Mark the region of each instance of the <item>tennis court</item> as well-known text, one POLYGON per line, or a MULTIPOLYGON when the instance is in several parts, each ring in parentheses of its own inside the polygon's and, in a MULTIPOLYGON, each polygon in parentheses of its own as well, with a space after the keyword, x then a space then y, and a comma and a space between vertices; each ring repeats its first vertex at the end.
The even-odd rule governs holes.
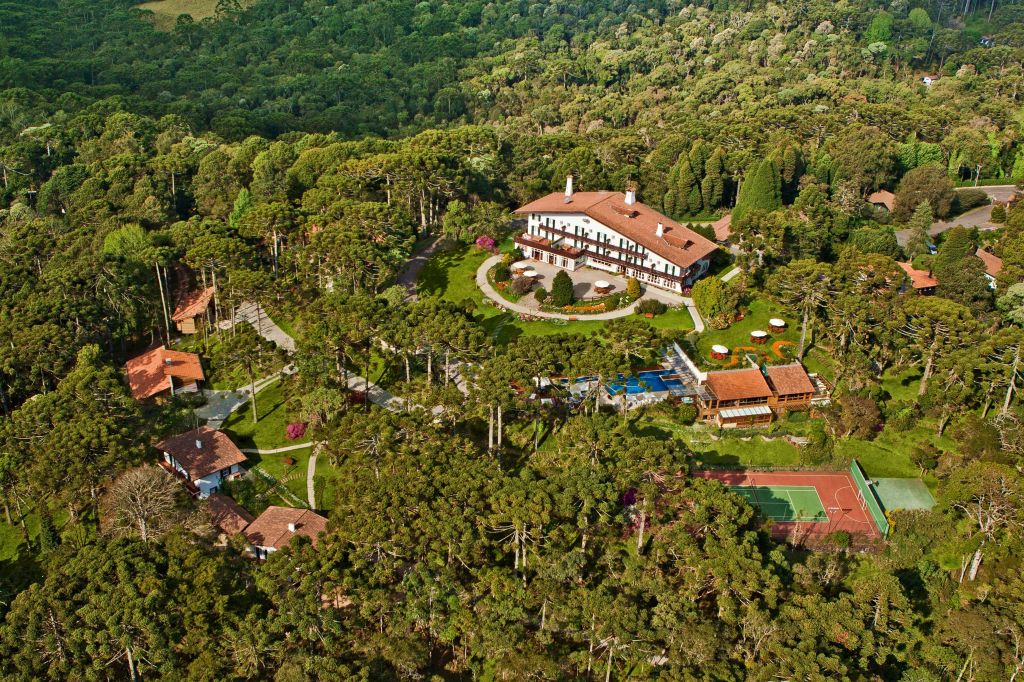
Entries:
POLYGON ((839 531, 844 531, 868 541, 885 536, 888 530, 888 524, 882 512, 878 509, 872 491, 865 499, 853 474, 862 474, 858 466, 856 472, 796 471, 710 470, 695 470, 692 475, 719 481, 732 491, 743 496, 771 522, 773 537, 801 543, 839 531))
POLYGON ((772 521, 789 522, 828 522, 828 515, 814 486, 797 486, 755 485, 753 486, 728 486, 731 491, 743 497, 764 516, 772 521))

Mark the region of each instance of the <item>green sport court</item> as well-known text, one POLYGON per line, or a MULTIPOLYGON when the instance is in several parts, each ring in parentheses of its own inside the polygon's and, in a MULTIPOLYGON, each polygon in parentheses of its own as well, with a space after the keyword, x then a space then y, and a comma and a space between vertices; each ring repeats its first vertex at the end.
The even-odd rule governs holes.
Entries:
POLYGON ((828 516, 815 487, 810 486, 755 485, 753 486, 729 486, 729 490, 743 497, 764 516, 772 521, 783 522, 828 522, 828 516))

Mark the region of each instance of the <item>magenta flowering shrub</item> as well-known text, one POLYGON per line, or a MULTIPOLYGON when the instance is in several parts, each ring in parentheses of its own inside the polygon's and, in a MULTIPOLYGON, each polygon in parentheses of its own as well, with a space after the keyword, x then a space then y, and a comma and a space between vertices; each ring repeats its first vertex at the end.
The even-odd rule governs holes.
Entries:
POLYGON ((286 428, 286 438, 289 440, 295 440, 304 436, 306 432, 307 426, 304 422, 289 423, 286 428))
POLYGON ((493 250, 496 244, 495 240, 491 237, 487 235, 482 235, 476 239, 475 244, 480 248, 486 250, 493 250))

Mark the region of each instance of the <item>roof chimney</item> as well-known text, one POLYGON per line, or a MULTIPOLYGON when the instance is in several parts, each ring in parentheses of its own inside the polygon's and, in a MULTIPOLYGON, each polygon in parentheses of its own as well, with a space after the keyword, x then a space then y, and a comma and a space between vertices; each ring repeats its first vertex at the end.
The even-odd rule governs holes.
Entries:
POLYGON ((628 206, 633 206, 636 202, 636 186, 631 184, 627 186, 625 194, 625 204, 628 206))
POLYGON ((288 531, 292 533, 296 532, 297 525, 293 522, 289 522, 287 526, 288 527, 288 531))
POLYGON ((573 175, 569 174, 571 175, 567 175, 565 193, 565 203, 570 203, 572 199, 573 191, 573 175))
POLYGON ((201 440, 197 438, 195 441, 195 445, 197 449, 202 449, 203 445, 202 440, 201 440))
POLYGON ((660 238, 664 236, 664 228, 663 224, 660 220, 657 224, 656 232, 656 236, 660 238))
POLYGON ((169 357, 165 357, 164 360, 164 364, 168 366, 172 366, 173 364, 173 359, 169 357))

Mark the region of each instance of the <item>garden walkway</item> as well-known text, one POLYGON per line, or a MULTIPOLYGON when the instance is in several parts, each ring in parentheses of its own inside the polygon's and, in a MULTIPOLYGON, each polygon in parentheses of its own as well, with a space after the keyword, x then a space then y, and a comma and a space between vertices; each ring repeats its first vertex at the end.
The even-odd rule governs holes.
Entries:
POLYGON ((240 448, 240 451, 247 454, 258 454, 262 455, 273 454, 280 454, 310 447, 315 444, 313 441, 304 443, 291 445, 273 449, 244 448, 240 448))
MULTIPOLYGON (((248 302, 242 302, 235 311, 235 323, 248 322, 262 336, 284 350, 290 353, 294 352, 296 347, 295 340, 275 323, 266 312, 258 303, 248 302)), ((222 320, 220 324, 222 328, 231 328, 231 320, 222 320)))
POLYGON ((624 308, 597 314, 571 315, 560 313, 553 313, 541 311, 516 303, 510 302, 499 294, 488 281, 487 274, 492 267, 502 260, 501 254, 489 258, 483 262, 476 272, 476 283, 483 293, 501 308, 532 317, 545 319, 578 320, 609 320, 627 316, 634 313, 635 307, 639 304, 639 300, 624 308))
MULTIPOLYGON (((206 420, 207 425, 218 430, 225 420, 236 410, 250 400, 250 388, 248 384, 233 390, 225 390, 203 389, 202 393, 206 399, 206 403, 193 411, 200 418, 206 420)), ((255 381, 255 392, 258 393, 282 376, 290 375, 296 372, 295 364, 289 364, 279 371, 255 381)))
MULTIPOLYGON (((609 320, 632 315, 643 297, 627 307, 605 313, 570 316, 566 314, 542 312, 509 301, 500 295, 491 285, 487 277, 488 271, 502 259, 501 254, 489 258, 483 262, 476 272, 476 282, 481 291, 500 308, 536 318, 571 320, 609 320)), ((699 313, 691 298, 653 287, 648 287, 644 295, 657 299, 671 306, 685 305, 694 323, 695 331, 703 333, 705 326, 699 313)))
POLYGON ((311 509, 316 509, 314 480, 317 462, 317 457, 325 442, 319 441, 313 450, 310 455, 307 466, 307 496, 309 505, 311 509))
POLYGON ((720 278, 722 282, 728 282, 739 274, 740 274, 741 270, 739 267, 733 267, 731 270, 724 274, 720 278))

